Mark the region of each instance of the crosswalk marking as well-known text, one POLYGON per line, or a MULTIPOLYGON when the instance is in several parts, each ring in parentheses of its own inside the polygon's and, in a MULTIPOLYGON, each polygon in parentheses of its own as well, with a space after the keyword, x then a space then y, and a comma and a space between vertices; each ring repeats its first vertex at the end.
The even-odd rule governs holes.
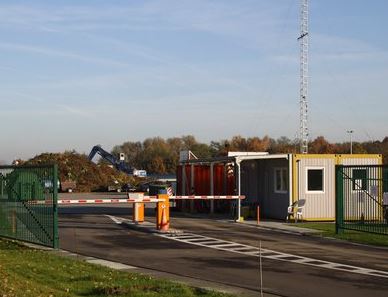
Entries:
POLYGON ((285 253, 267 249, 260 249, 257 247, 219 239, 190 233, 179 233, 177 234, 155 234, 158 236, 172 240, 189 244, 213 249, 241 254, 249 256, 260 257, 265 258, 274 260, 290 262, 302 265, 314 266, 316 267, 335 270, 372 276, 388 278, 388 272, 349 265, 327 261, 285 253))

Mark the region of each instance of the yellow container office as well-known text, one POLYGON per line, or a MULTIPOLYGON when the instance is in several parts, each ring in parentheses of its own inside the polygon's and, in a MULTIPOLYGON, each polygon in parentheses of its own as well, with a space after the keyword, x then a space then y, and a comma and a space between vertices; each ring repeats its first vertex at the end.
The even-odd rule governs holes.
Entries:
POLYGON ((382 164, 382 155, 378 154, 292 154, 292 185, 290 188, 290 204, 303 198, 306 202, 303 211, 303 219, 310 221, 330 221, 335 220, 335 165, 378 165, 382 164))

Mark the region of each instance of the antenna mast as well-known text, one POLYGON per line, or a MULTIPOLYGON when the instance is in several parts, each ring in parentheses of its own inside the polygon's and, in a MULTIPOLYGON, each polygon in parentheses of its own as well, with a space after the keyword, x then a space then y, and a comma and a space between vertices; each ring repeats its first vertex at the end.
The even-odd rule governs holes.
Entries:
POLYGON ((308 138, 309 134, 308 127, 308 75, 308 49, 309 45, 308 26, 308 0, 301 0, 300 21, 300 36, 297 38, 300 43, 300 130, 299 134, 300 140, 300 152, 304 154, 308 154, 308 138))

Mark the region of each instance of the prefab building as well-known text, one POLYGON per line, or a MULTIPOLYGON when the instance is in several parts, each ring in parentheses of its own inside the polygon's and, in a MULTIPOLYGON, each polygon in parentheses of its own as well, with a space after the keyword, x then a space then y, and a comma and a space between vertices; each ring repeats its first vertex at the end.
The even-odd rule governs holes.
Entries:
MULTIPOLYGON (((306 220, 318 221, 335 220, 335 165, 378 165, 382 164, 382 155, 362 154, 326 155, 302 155, 293 155, 293 168, 292 191, 290 197, 295 201, 298 199, 305 199, 306 203, 303 215, 306 220)), ((360 178, 357 176, 363 168, 352 172, 351 179, 356 180, 360 178)))
MULTIPOLYGON (((303 212, 303 219, 314 221, 335 220, 335 168, 336 164, 349 165, 375 165, 382 164, 382 156, 375 154, 348 154, 344 155, 326 154, 277 154, 271 155, 267 153, 236 153, 224 158, 202 160, 198 159, 192 160, 182 160, 177 173, 178 185, 177 192, 183 195, 193 194, 200 195, 230 195, 239 194, 247 196, 241 204, 253 207, 260 206, 261 217, 265 218, 286 219, 288 206, 294 202, 302 199, 306 200, 303 212)), ((367 173, 359 171, 354 171, 355 179, 360 178, 367 173)))

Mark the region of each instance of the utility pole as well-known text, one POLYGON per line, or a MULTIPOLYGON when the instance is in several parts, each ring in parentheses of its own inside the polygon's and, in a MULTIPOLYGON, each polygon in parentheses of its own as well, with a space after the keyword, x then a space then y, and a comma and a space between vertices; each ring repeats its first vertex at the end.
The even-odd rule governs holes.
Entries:
POLYGON ((355 130, 347 130, 347 132, 350 136, 350 154, 352 154, 352 135, 354 131, 355 130))
POLYGON ((301 0, 300 17, 300 35, 297 40, 300 42, 300 130, 299 134, 300 138, 300 152, 304 154, 308 154, 308 138, 309 134, 308 125, 308 50, 309 46, 308 25, 308 0, 301 0))

